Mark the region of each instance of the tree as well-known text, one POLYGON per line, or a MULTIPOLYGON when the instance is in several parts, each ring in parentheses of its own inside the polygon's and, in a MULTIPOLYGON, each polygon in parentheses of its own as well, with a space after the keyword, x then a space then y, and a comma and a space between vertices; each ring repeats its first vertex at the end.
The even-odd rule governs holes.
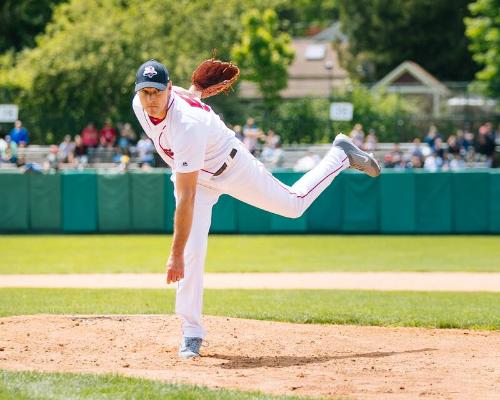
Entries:
POLYGON ((471 42, 470 48, 474 54, 474 60, 484 68, 476 74, 477 79, 486 83, 488 93, 493 96, 500 97, 500 0, 478 0, 469 6, 471 13, 474 16, 465 20, 467 28, 466 32, 471 42))
POLYGON ((38 34, 42 33, 46 25, 50 21, 52 14, 53 6, 64 0, 4 0, 0 6, 0 53, 10 50, 18 51, 25 47, 32 47, 35 43, 35 38, 38 34))
POLYGON ((109 117, 116 121, 136 123, 130 108, 136 69, 145 60, 155 58, 165 63, 169 69, 174 84, 187 85, 194 67, 205 58, 210 56, 213 48, 217 48, 219 56, 228 58, 233 41, 238 38, 239 22, 235 15, 246 10, 235 0, 202 0, 194 2, 186 0, 171 2, 167 0, 71 0, 56 7, 53 18, 42 35, 37 38, 36 47, 19 53, 16 57, 0 57, 0 62, 15 62, 14 68, 4 65, 0 70, 0 89, 6 88, 19 94, 15 100, 20 106, 20 114, 38 141, 44 141, 48 133, 57 140, 67 133, 77 134, 90 120, 98 124, 109 117), (192 16, 203 14, 204 18, 193 21, 192 16))
POLYGON ((468 41, 465 35, 464 17, 468 15, 468 5, 472 0, 458 0, 451 2, 447 0, 386 0, 382 1, 348 0, 339 0, 339 4, 342 28, 349 39, 349 52, 358 58, 352 65, 352 72, 363 71, 365 80, 379 79, 405 60, 415 61, 439 79, 444 80, 467 81, 472 79, 477 68, 468 49, 468 41), (370 75, 370 64, 375 67, 374 75, 370 75))
POLYGON ((333 21, 338 20, 338 7, 337 0, 275 0, 274 6, 283 29, 293 36, 305 36, 312 30, 317 30, 327 28, 333 21))
POLYGON ((240 43, 233 48, 233 57, 236 63, 241 67, 243 78, 257 83, 266 105, 270 109, 274 108, 279 97, 279 91, 286 87, 288 78, 287 68, 293 60, 294 54, 291 44, 291 39, 288 34, 279 32, 279 23, 276 12, 271 9, 260 12, 256 9, 252 9, 243 15, 241 19, 243 30, 240 43))

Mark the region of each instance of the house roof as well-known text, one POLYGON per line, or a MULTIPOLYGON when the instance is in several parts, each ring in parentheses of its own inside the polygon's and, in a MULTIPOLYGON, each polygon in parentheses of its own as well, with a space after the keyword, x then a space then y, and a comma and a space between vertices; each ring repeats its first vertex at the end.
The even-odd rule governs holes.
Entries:
MULTIPOLYGON (((292 40, 292 46, 295 52, 294 60, 288 69, 288 87, 280 93, 285 98, 310 96, 327 97, 330 92, 330 85, 345 81, 349 76, 346 70, 340 66, 340 64, 337 52, 332 47, 331 42, 319 41, 312 38, 296 38, 292 40), (318 56, 318 59, 308 59, 307 55, 318 56), (331 69, 326 68, 327 63, 331 65, 331 69)), ((239 86, 240 97, 251 98, 261 97, 256 85, 251 82, 246 81, 242 81, 239 86)))
POLYGON ((337 22, 335 22, 327 28, 312 37, 313 40, 320 41, 326 41, 333 42, 335 41, 343 43, 347 43, 348 39, 346 35, 342 32, 341 28, 341 24, 338 20, 337 22))
POLYGON ((436 78, 415 62, 409 61, 405 61, 389 73, 372 87, 375 90, 382 88, 411 87, 415 87, 415 88, 424 86, 433 92, 437 92, 441 94, 448 94, 449 92, 445 85, 444 85, 436 78))
POLYGON ((303 78, 307 77, 312 78, 320 78, 327 79, 331 77, 334 79, 343 79, 348 76, 347 71, 340 66, 338 55, 336 51, 332 47, 330 42, 322 42, 309 38, 296 38, 292 40, 292 46, 295 52, 295 58, 289 68, 289 78, 303 78), (312 46, 324 46, 324 57, 317 60, 311 60, 306 58, 306 54, 311 47, 312 46), (332 65, 332 69, 330 72, 325 66, 326 62, 330 61, 332 65))

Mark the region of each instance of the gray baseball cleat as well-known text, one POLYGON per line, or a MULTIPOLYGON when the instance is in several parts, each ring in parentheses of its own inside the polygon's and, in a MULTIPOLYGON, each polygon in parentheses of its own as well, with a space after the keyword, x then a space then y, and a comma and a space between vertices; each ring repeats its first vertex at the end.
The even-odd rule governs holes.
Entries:
POLYGON ((343 134, 338 134, 334 140, 333 145, 338 147, 342 149, 346 154, 350 162, 350 166, 363 172, 372 177, 377 177, 380 173, 381 169, 376 159, 370 154, 363 151, 356 146, 349 137, 343 134))
POLYGON ((200 349, 202 342, 202 338, 194 337, 184 337, 179 350, 179 356, 186 359, 190 358, 199 357, 200 349))

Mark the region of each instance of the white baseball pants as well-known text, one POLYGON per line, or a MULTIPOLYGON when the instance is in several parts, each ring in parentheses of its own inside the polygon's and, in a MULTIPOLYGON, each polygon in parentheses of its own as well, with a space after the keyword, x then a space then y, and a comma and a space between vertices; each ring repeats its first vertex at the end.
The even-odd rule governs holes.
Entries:
POLYGON ((228 194, 237 199, 264 210, 290 218, 299 218, 313 202, 330 184, 342 170, 349 168, 349 162, 345 153, 337 147, 332 147, 320 163, 313 169, 304 175, 291 187, 284 184, 275 178, 264 166, 242 146, 238 144, 236 158, 229 160, 227 169, 220 175, 209 180, 199 179, 195 200, 192 228, 186 246, 184 256, 185 265, 184 278, 178 282, 176 297, 176 313, 182 318, 182 328, 184 337, 199 337, 204 338, 205 334, 202 324, 203 276, 209 230, 211 221, 212 209, 221 194, 228 194))

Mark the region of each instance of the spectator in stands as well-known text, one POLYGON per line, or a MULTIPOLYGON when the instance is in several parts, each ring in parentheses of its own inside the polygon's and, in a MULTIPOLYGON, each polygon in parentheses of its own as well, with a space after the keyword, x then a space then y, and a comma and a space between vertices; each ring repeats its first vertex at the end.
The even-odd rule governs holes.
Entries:
POLYGON ((63 142, 60 143, 59 148, 59 159, 60 157, 62 163, 73 163, 74 153, 75 144, 72 140, 70 135, 65 135, 63 142))
POLYGON ((321 157, 313 152, 312 151, 308 151, 307 155, 306 155, 298 160, 297 161, 293 168, 294 172, 305 172, 309 171, 315 167, 321 161, 321 157))
POLYGON ((236 125, 232 128, 235 133, 235 137, 240 141, 243 142, 244 137, 242 132, 242 128, 241 125, 236 125))
POLYGON ((81 134, 83 144, 88 148, 92 147, 96 147, 99 143, 99 134, 93 123, 89 123, 83 130, 81 134))
POLYGON ((403 156, 403 152, 401 151, 399 143, 394 143, 392 151, 385 156, 384 159, 384 167, 386 168, 390 168, 401 169, 405 167, 403 156))
POLYGON ((120 131, 120 135, 118 139, 117 144, 120 149, 125 150, 129 148, 131 144, 131 142, 129 138, 123 128, 120 131))
POLYGON ((466 140, 466 135, 464 131, 460 129, 459 128, 456 132, 456 139, 457 145, 462 152, 467 152, 472 143, 471 144, 467 138, 466 140))
POLYGON ((418 157, 420 161, 420 164, 423 165, 424 159, 424 151, 423 151, 420 138, 414 138, 412 147, 410 149, 408 155, 410 160, 414 157, 418 157))
POLYGON ((371 128, 365 140, 364 147, 365 151, 370 152, 371 152, 375 151, 377 147, 378 141, 376 134, 376 131, 372 128, 371 128))
POLYGON ((20 120, 16 120, 15 122, 15 126, 14 127, 10 132, 11 141, 15 143, 16 145, 21 146, 27 146, 29 143, 29 134, 27 130, 27 129, 22 126, 22 122, 20 120))
POLYGON ((282 148, 281 142, 277 142, 271 154, 269 154, 267 160, 266 158, 266 162, 271 169, 275 168, 279 168, 283 166, 284 162, 284 152, 282 148))
POLYGON ((100 142, 101 144, 105 143, 107 147, 113 147, 114 144, 116 139, 117 134, 115 128, 111 125, 111 120, 107 119, 103 127, 100 132, 100 142), (104 143, 103 141, 104 138, 104 143))
POLYGON ((363 149, 365 133, 363 132, 363 128, 361 124, 357 123, 358 124, 355 124, 350 134, 350 136, 352 139, 355 145, 363 149))
POLYGON ((431 125, 429 129, 427 134, 424 139, 424 143, 428 144, 432 151, 433 150, 434 150, 435 139, 440 136, 435 125, 431 125))
POLYGON ((50 151, 46 158, 44 162, 43 169, 44 171, 49 173, 53 173, 57 172, 60 168, 61 161, 62 161, 59 156, 59 149, 57 145, 51 145, 50 147, 50 151))
POLYGON ((463 150, 460 146, 458 142, 457 137, 454 135, 450 135, 447 141, 447 145, 448 147, 447 152, 450 154, 454 155, 461 154, 463 150))
POLYGON ((281 142, 281 137, 275 133, 272 129, 269 129, 266 135, 263 135, 264 142, 264 146, 270 148, 275 148, 277 144, 281 142))
POLYGON ((471 149, 473 149, 474 145, 475 138, 473 133, 469 131, 466 131, 464 135, 464 146, 467 151, 471 149))
POLYGON ((448 169, 454 171, 463 170, 465 167, 465 163, 463 158, 461 154, 459 153, 457 154, 448 154, 448 158, 447 163, 448 169))
POLYGON ((15 164, 17 161, 17 147, 16 143, 11 140, 10 135, 6 135, 5 138, 6 145, 1 155, 1 158, 6 162, 15 164))
POLYGON ((257 126, 253 118, 249 117, 247 121, 243 128, 243 133, 244 137, 243 142, 245 146, 249 151, 253 155, 255 155, 258 149, 258 141, 263 135, 261 129, 257 127, 257 126))
POLYGON ((274 131, 270 129, 265 137, 264 147, 260 158, 263 163, 268 164, 269 168, 274 168, 282 166, 284 159, 284 153, 281 147, 280 138, 274 131))
POLYGON ((152 167, 154 163, 154 146, 150 139, 149 139, 145 133, 141 133, 141 138, 138 142, 136 148, 138 154, 139 162, 139 166, 143 169, 148 169, 152 167))
POLYGON ((120 136, 118 140, 118 144, 121 149, 128 149, 136 140, 136 134, 132 127, 130 123, 124 123, 120 130, 120 136))
POLYGON ((440 137, 436 137, 435 141, 434 142, 434 151, 435 155, 441 159, 443 161, 445 158, 445 151, 442 145, 442 140, 440 137))
POLYGON ((80 135, 76 135, 75 138, 74 156, 74 160, 73 163, 76 168, 81 170, 82 169, 88 164, 88 150, 86 146, 84 144, 82 139, 80 135))
POLYGON ((430 172, 435 172, 442 168, 443 163, 443 159, 437 156, 435 152, 432 152, 425 160, 424 165, 424 169, 425 169, 430 172))
POLYGON ((2 131, 0 134, 0 163, 3 162, 8 161, 3 157, 5 157, 5 153, 7 148, 7 142, 4 137, 5 137, 5 135, 2 131))
POLYGON ((474 143, 474 147, 477 154, 480 155, 480 159, 485 161, 487 166, 491 166, 492 161, 495 150, 495 142, 493 136, 492 123, 486 123, 479 128, 478 135, 474 143))
POLYGON ((422 168, 423 166, 423 159, 416 155, 412 155, 408 164, 407 163, 407 168, 414 169, 422 168))
POLYGON ((130 156, 129 149, 127 148, 121 148, 118 144, 114 147, 113 162, 118 165, 118 169, 123 172, 124 171, 128 170, 130 162, 130 156))

